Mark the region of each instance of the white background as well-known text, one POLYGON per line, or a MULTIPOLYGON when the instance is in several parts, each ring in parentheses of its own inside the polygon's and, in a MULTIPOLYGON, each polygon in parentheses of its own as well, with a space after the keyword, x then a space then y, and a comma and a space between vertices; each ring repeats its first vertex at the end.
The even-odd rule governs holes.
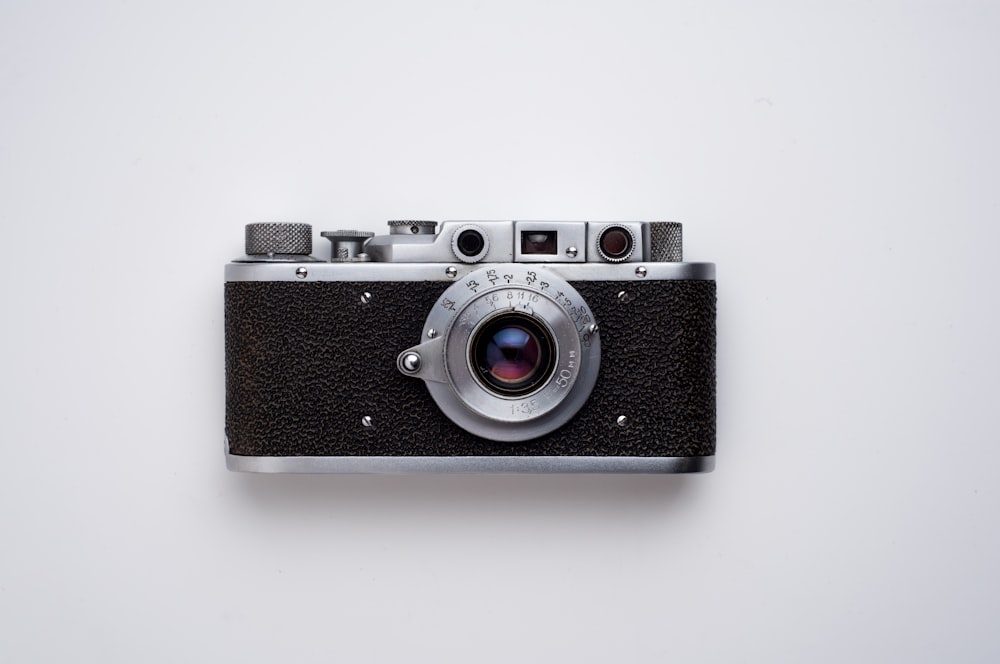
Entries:
POLYGON ((0 285, 3 309, 0 409, 0 658, 4 661, 625 661, 997 661, 1000 566, 998 244, 1000 9, 996 3, 709 3, 511 2, 93 3, 0 2, 0 285), (280 219, 378 231, 390 218, 675 219, 685 222, 686 257, 719 264, 718 465, 714 474, 695 476, 254 476, 226 472, 223 459, 222 265, 242 252, 244 222, 280 219))

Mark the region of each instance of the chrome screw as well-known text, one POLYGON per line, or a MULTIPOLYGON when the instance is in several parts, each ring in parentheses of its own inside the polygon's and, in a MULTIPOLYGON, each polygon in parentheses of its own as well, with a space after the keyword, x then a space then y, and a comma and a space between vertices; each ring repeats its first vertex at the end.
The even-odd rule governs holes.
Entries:
POLYGON ((432 339, 436 337, 438 333, 434 328, 429 328, 431 329, 428 329, 426 334, 428 338, 432 339))
POLYGON ((592 323, 588 326, 587 331, 588 335, 591 336, 595 335, 599 331, 599 327, 597 323, 592 323))
POLYGON ((403 370, 409 373, 415 373, 420 369, 421 363, 421 358, 419 354, 415 352, 410 352, 403 356, 400 363, 403 370))
POLYGON ((361 418, 361 422, 364 427, 371 427, 372 425, 372 419, 370 416, 366 415, 361 418))
POLYGON ((362 292, 360 299, 363 304, 366 304, 370 303, 373 297, 371 293, 367 292, 362 292))
POLYGON ((620 291, 617 296, 618 301, 624 304, 632 301, 634 296, 630 293, 626 291, 620 291))
POLYGON ((628 426, 629 422, 628 417, 621 415, 617 417, 616 422, 618 426, 624 428, 628 426))
POLYGON ((639 278, 644 278, 647 274, 647 268, 643 266, 638 266, 635 271, 636 276, 639 278))
POLYGON ((575 258, 578 254, 578 250, 576 246, 571 246, 566 249, 566 253, 567 257, 571 258, 575 258))
POLYGON ((453 266, 448 266, 445 271, 446 275, 450 278, 455 278, 457 275, 457 269, 453 266))
POLYGON ((298 267, 300 268, 297 268, 295 273, 297 277, 301 279, 307 277, 308 273, 307 269, 303 267, 298 267))

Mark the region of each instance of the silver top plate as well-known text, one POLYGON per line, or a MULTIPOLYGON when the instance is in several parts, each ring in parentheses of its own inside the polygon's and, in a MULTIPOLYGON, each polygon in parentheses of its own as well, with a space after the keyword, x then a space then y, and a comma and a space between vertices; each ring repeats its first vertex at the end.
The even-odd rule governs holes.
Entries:
MULTIPOLYGON (((225 269, 225 281, 369 281, 373 282, 432 281, 456 281, 471 272, 481 268, 484 264, 464 264, 457 261, 453 263, 308 263, 228 263, 225 269)), ((715 280, 715 263, 665 263, 649 262, 640 264, 632 263, 608 264, 545 263, 538 265, 568 281, 715 280)), ((503 263, 489 265, 502 270, 503 263)))

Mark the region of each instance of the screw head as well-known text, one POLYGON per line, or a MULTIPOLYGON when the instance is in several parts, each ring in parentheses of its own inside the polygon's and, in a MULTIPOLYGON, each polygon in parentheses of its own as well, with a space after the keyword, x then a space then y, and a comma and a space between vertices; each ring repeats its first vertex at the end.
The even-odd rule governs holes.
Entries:
POLYGON ((360 299, 363 304, 369 304, 373 298, 372 294, 368 292, 362 292, 360 299))
POLYGON ((629 422, 628 418, 624 415, 619 415, 616 420, 616 424, 620 427, 624 428, 628 426, 629 422))
POLYGON ((571 246, 566 249, 566 253, 567 257, 571 258, 575 258, 578 254, 578 248, 574 246, 571 246))
POLYGON ((644 278, 647 274, 647 268, 643 266, 639 266, 635 269, 635 273, 638 278, 644 278))
POLYGON ((296 276, 297 277, 301 279, 305 278, 308 274, 308 272, 306 268, 302 267, 298 267, 295 272, 296 276))
POLYGON ((588 326, 587 331, 588 335, 591 336, 595 335, 599 331, 599 327, 597 323, 592 323, 588 326))
POLYGON ((634 295, 632 293, 623 290, 617 294, 617 298, 620 303, 626 304, 630 302, 634 299, 634 295))
POLYGON ((445 271, 446 275, 450 278, 455 278, 457 275, 457 269, 453 266, 448 266, 445 271))
POLYGON ((408 352, 401 358, 400 365, 403 370, 409 373, 415 373, 420 369, 421 363, 421 358, 419 354, 415 352, 408 352))
POLYGON ((364 427, 371 427, 373 422, 371 416, 366 415, 361 418, 361 422, 364 427))
POLYGON ((436 329, 432 328, 429 328, 426 333, 427 337, 432 339, 436 337, 437 337, 438 333, 436 329))

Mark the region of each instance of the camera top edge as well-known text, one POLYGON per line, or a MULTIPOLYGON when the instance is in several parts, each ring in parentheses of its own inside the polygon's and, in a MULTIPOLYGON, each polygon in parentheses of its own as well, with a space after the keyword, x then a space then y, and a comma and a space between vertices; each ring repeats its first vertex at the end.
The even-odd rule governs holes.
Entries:
POLYGON ((321 236, 330 241, 329 259, 313 256, 312 225, 302 223, 270 222, 246 224, 245 254, 233 262, 434 263, 599 263, 608 264, 650 262, 678 263, 683 261, 682 225, 678 222, 658 221, 463 221, 393 220, 388 222, 389 234, 377 235, 369 231, 351 230, 322 231, 321 236))

